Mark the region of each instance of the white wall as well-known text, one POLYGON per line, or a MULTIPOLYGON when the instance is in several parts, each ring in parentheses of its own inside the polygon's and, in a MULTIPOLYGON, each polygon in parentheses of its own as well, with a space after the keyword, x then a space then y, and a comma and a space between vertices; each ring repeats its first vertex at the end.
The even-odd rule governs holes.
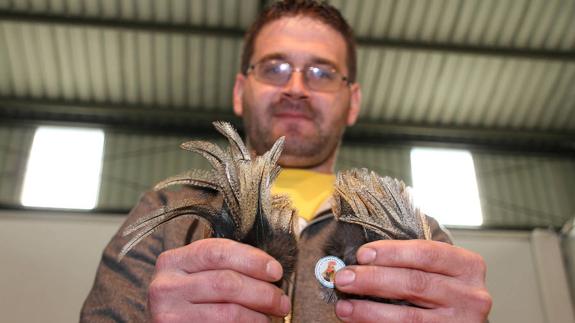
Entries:
POLYGON ((565 261, 567 271, 570 284, 570 288, 573 306, 575 307, 575 244, 575 218, 570 221, 572 221, 572 226, 564 235, 562 242, 563 254, 565 261))
POLYGON ((493 297, 494 302, 490 316, 490 322, 495 323, 517 322, 526 323, 553 323, 557 322, 568 323, 575 321, 568 286, 565 268, 560 249, 560 242, 558 237, 555 233, 544 230, 536 230, 532 232, 451 230, 457 245, 479 253, 483 256, 487 264, 487 282, 488 288, 493 297))
POLYGON ((16 323, 49 322, 78 322, 80 308, 92 284, 97 264, 104 246, 117 229, 124 217, 86 215, 24 214, 20 212, 0 212, 0 257, 2 265, 0 267, 0 321, 16 323))
MULTIPOLYGON (((91 285, 102 249, 122 221, 124 217, 77 214, 63 215, 15 212, 0 212, 0 306, 0 317, 2 322, 77 322, 79 311, 91 285)), ((507 232, 452 230, 457 244, 478 252, 484 256, 488 265, 488 287, 494 298, 494 304, 490 319, 491 323, 542 323, 573 322, 573 311, 567 291, 565 273, 559 251, 559 242, 556 235, 545 231, 527 232, 507 232)))

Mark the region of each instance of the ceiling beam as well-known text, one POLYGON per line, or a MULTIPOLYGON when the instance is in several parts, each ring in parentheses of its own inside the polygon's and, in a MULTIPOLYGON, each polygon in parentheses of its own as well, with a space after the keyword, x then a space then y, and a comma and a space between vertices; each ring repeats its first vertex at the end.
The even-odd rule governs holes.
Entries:
MULTIPOLYGON (((0 98, 0 120, 5 123, 86 125, 103 127, 111 130, 144 133, 156 133, 164 135, 183 135, 214 134, 211 122, 217 120, 229 121, 241 130, 241 120, 232 114, 231 108, 200 109, 117 104, 113 103, 107 104, 62 101, 28 100, 9 98, 0 98)), ((394 144, 405 145, 428 145, 499 151, 575 156, 575 133, 555 133, 548 131, 539 131, 458 127, 442 127, 418 124, 406 124, 360 120, 357 125, 347 130, 344 140, 360 144, 387 145, 394 144)))
MULTIPOLYGON (((46 14, 7 10, 0 10, 0 20, 34 23, 107 28, 153 32, 191 34, 232 38, 242 38, 246 30, 237 27, 207 26, 192 25, 183 23, 123 20, 112 18, 89 17, 46 14)), ((443 52, 464 54, 511 57, 552 60, 575 61, 575 51, 520 48, 497 46, 486 46, 439 42, 413 41, 401 39, 383 38, 357 37, 357 42, 361 46, 384 47, 388 48, 443 52)), ((260 6, 265 5, 266 1, 260 1, 260 6)))
POLYGON ((528 153, 561 155, 575 157, 575 133, 563 133, 548 131, 522 130, 498 128, 488 128, 453 126, 439 126, 420 124, 392 123, 388 122, 379 123, 362 119, 357 125, 354 131, 350 131, 349 137, 353 141, 378 145, 389 143, 404 143, 414 145, 491 151, 494 150, 507 153, 528 153))
POLYGON ((173 107, 166 107, 107 103, 103 104, 93 103, 50 100, 38 100, 4 99, 0 98, 0 120, 11 123, 17 122, 31 124, 71 124, 87 126, 96 126, 111 129, 151 133, 174 134, 183 134, 212 132, 211 122, 217 120, 228 121, 238 125, 241 121, 234 116, 230 109, 230 113, 220 112, 216 109, 210 112, 205 109, 192 110, 173 107))
POLYGON ((21 12, 5 10, 0 10, 0 21, 8 21, 47 24, 85 27, 106 28, 152 32, 192 34, 199 34, 209 36, 228 37, 232 38, 243 37, 244 31, 242 28, 217 26, 200 26, 181 23, 126 20, 111 18, 89 17, 46 14, 42 14, 30 12, 21 12))

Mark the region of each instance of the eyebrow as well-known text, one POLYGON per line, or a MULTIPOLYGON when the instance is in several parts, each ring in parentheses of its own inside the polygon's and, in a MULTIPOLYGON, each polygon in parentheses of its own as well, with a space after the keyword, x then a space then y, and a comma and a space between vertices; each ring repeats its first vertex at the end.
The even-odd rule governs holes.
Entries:
POLYGON ((319 57, 313 57, 311 61, 312 63, 317 64, 323 65, 327 65, 334 69, 334 70, 339 71, 339 70, 334 62, 330 60, 319 57))
POLYGON ((280 60, 287 60, 287 56, 285 54, 277 53, 272 53, 267 55, 266 55, 259 59, 256 63, 257 63, 270 60, 275 60, 273 59, 280 60))

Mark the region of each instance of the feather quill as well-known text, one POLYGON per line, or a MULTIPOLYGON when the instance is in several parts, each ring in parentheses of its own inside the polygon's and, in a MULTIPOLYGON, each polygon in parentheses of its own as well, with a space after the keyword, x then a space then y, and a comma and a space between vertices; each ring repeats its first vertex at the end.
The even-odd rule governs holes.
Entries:
POLYGON ((201 169, 193 169, 182 174, 176 175, 163 180, 155 185, 153 189, 157 191, 176 185, 187 185, 196 187, 201 188, 205 188, 213 190, 217 190, 217 186, 213 182, 214 175, 212 171, 209 171, 201 169))

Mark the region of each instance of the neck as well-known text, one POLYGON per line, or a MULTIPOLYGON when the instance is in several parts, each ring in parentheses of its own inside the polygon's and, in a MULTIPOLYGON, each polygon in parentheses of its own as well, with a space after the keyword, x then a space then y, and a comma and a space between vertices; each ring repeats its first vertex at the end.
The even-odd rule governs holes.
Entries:
POLYGON ((287 168, 302 169, 316 172, 326 174, 333 174, 334 172, 335 158, 336 154, 334 154, 326 160, 319 164, 315 165, 302 165, 296 161, 290 159, 286 160, 281 157, 278 163, 282 168, 287 168))

